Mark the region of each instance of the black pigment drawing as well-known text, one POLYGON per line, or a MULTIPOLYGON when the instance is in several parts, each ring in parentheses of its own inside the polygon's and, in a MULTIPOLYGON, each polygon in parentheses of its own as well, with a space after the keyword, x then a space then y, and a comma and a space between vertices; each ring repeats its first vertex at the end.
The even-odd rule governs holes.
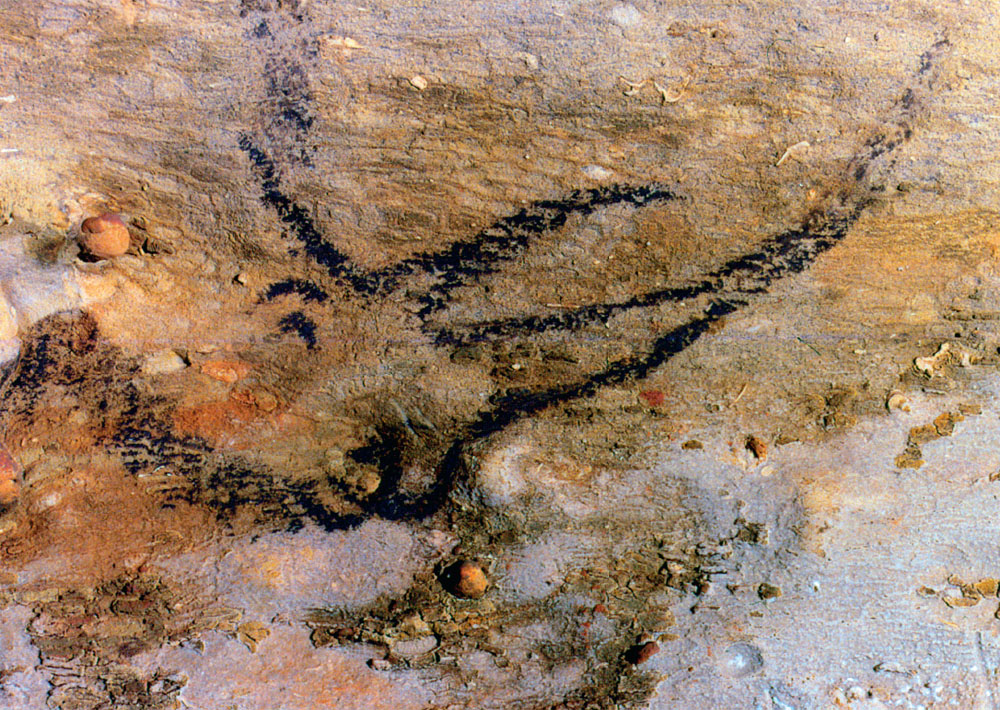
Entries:
MULTIPOLYGON (((696 341, 717 321, 752 302, 754 297, 767 292, 775 281, 808 269, 817 257, 841 242, 881 188, 862 184, 877 171, 884 175, 893 168, 900 148, 911 136, 919 105, 914 90, 930 84, 929 69, 950 44, 943 38, 920 56, 915 87, 906 89, 894 103, 881 131, 867 140, 848 166, 849 186, 833 196, 825 209, 808 215, 799 227, 773 236, 756 250, 729 261, 687 286, 651 291, 622 301, 590 304, 553 315, 532 315, 453 327, 434 325, 430 317, 447 306, 458 288, 501 270, 540 236, 564 225, 571 214, 585 215, 616 204, 635 208, 684 199, 667 185, 621 185, 578 191, 558 199, 544 199, 501 219, 469 239, 456 242, 439 251, 419 255, 379 270, 366 270, 353 263, 320 232, 307 210, 282 191, 279 166, 253 136, 245 133, 239 141, 261 189, 261 199, 277 216, 308 257, 327 273, 351 298, 377 299, 407 284, 407 278, 417 273, 431 278, 432 284, 419 293, 408 292, 417 302, 421 327, 442 349, 551 331, 575 331, 623 313, 702 297, 708 300, 702 312, 651 341, 643 354, 616 361, 569 384, 494 396, 491 406, 463 425, 443 451, 432 486, 416 495, 400 490, 400 450, 392 432, 385 432, 348 455, 356 461, 378 466, 382 483, 374 494, 359 502, 365 514, 338 517, 313 506, 312 519, 328 528, 349 527, 372 515, 390 519, 420 518, 439 510, 462 471, 463 452, 469 445, 543 409, 595 394, 601 388, 643 378, 696 341)), ((272 284, 263 295, 267 300, 296 296, 304 301, 322 302, 331 297, 322 286, 303 280, 287 279, 272 284)), ((292 311, 280 323, 283 331, 296 333, 312 348, 317 346, 316 327, 301 311, 292 311)))
POLYGON ((251 23, 247 38, 260 48, 263 59, 261 92, 263 110, 258 113, 260 118, 259 135, 272 153, 288 164, 311 165, 313 149, 309 142, 309 132, 314 122, 312 111, 313 96, 309 81, 308 63, 316 60, 316 47, 301 34, 307 16, 297 0, 241 0, 240 15, 251 23))
MULTIPOLYGON (((101 363, 122 362, 121 354, 100 343, 95 325, 85 316, 74 321, 61 316, 50 318, 26 344, 4 395, 5 417, 30 416, 46 383, 73 385, 81 389, 81 400, 95 402, 93 416, 108 433, 104 440, 133 474, 162 469, 176 471, 176 487, 162 496, 166 506, 181 500, 206 504, 224 518, 249 509, 269 524, 295 529, 311 523, 331 530, 356 527, 368 519, 417 520, 441 511, 466 472, 467 455, 478 442, 544 410, 594 395, 602 388, 643 379, 707 333, 719 320, 760 299, 777 281, 808 269, 820 255, 839 244, 878 194, 878 180, 889 175, 921 109, 917 91, 928 87, 934 73, 927 70, 950 45, 942 39, 921 56, 914 86, 896 98, 880 132, 866 141, 834 184, 847 185, 830 195, 825 208, 805 216, 799 227, 771 236, 754 250, 723 263, 684 286, 651 291, 619 301, 584 305, 557 313, 456 324, 440 318, 464 287, 510 267, 530 246, 577 215, 586 215, 615 205, 634 210, 668 203, 685 210, 685 197, 667 184, 615 185, 542 199, 495 221, 491 226, 441 249, 417 255, 379 269, 365 269, 352 262, 318 227, 309 211, 282 190, 281 164, 302 164, 310 123, 294 119, 308 115, 308 85, 300 83, 296 111, 288 114, 285 127, 276 134, 247 132, 238 141, 263 203, 283 226, 296 251, 324 276, 311 280, 284 275, 262 290, 260 301, 286 308, 275 327, 305 344, 306 354, 324 348, 321 328, 306 312, 347 298, 370 304, 388 297, 410 299, 421 334, 446 357, 473 343, 507 341, 543 333, 572 333, 596 324, 609 324, 618 315, 686 302, 701 305, 690 319, 654 336, 633 355, 614 360, 571 381, 537 389, 497 390, 484 408, 445 432, 437 432, 422 460, 432 468, 422 488, 404 480, 407 460, 406 432, 376 425, 374 436, 345 455, 353 464, 377 468, 380 483, 368 496, 342 491, 356 512, 338 513, 326 503, 332 482, 320 479, 294 480, 230 452, 216 451, 201 438, 177 434, 170 423, 169 402, 145 391, 126 372, 103 372, 101 363), (97 379, 81 375, 87 371, 104 373, 97 379), (125 402, 120 412, 111 402, 125 402)), ((296 3, 247 1, 252 21, 258 24, 278 10, 298 9, 296 3)))

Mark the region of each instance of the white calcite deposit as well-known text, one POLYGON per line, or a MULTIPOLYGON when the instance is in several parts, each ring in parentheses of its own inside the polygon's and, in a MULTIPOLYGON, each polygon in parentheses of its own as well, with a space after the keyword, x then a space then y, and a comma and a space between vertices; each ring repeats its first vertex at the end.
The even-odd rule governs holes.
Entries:
POLYGON ((43 265, 27 252, 21 238, 14 236, 0 242, 0 362, 7 362, 17 357, 20 349, 19 333, 41 319, 54 313, 77 310, 104 299, 111 295, 113 287, 101 270, 87 271, 75 265, 43 265))

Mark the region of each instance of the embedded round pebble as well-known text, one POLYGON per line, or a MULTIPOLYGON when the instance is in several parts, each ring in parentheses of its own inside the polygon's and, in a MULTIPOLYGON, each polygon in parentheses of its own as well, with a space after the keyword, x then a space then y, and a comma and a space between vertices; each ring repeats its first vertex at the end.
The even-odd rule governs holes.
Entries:
POLYGON ((466 560, 462 560, 451 565, 445 569, 442 575, 442 583, 449 592, 458 597, 472 599, 481 597, 486 591, 488 587, 488 581, 482 568, 476 563, 466 560))
POLYGON ((128 230, 124 223, 118 215, 106 213, 99 216, 88 218, 81 224, 79 240, 82 248, 89 254, 95 257, 106 259, 114 258, 125 254, 131 244, 128 230))
POLYGON ((761 652, 757 647, 747 643, 740 642, 731 645, 723 651, 720 657, 721 670, 724 675, 734 678, 740 678, 748 676, 762 668, 764 663, 761 652))

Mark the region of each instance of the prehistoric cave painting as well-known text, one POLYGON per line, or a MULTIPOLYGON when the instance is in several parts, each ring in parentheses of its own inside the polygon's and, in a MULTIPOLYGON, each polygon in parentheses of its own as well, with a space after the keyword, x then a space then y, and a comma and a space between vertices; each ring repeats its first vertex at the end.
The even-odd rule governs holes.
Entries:
MULTIPOLYGON (((296 477, 178 428, 170 395, 150 387, 139 360, 102 341, 97 323, 87 315, 52 315, 25 334, 25 346, 0 395, 8 438, 31 440, 35 421, 47 420, 65 465, 75 449, 82 458, 106 450, 136 479, 156 482, 156 504, 185 515, 209 509, 224 523, 253 517, 253 533, 269 528, 295 530, 311 524, 330 530, 354 528, 373 518, 419 521, 440 512, 455 512, 449 498, 469 472, 468 455, 479 444, 526 419, 595 394, 607 387, 643 379, 711 331, 727 315, 759 302, 779 281, 809 269, 819 256, 842 242, 865 209, 878 198, 879 182, 891 170, 919 117, 921 89, 929 86, 935 60, 949 47, 941 40, 920 58, 916 84, 895 101, 882 131, 865 142, 840 176, 833 176, 822 207, 805 216, 798 227, 774 235, 746 253, 709 268, 685 285, 651 290, 630 297, 567 307, 554 314, 527 313, 517 317, 460 320, 451 314, 473 287, 493 275, 516 270, 527 250, 580 217, 608 210, 689 209, 681 190, 666 185, 612 186, 538 201, 445 248, 408 258, 381 269, 364 269, 350 259, 282 183, 282 166, 307 164, 310 121, 308 82, 294 68, 285 73, 303 78, 296 99, 276 104, 279 117, 242 136, 239 143, 264 204, 285 228, 290 250, 310 265, 304 274, 282 274, 261 289, 257 308, 278 311, 272 327, 303 342, 295 350, 306 359, 321 360, 329 347, 326 332, 336 320, 308 316, 346 302, 366 308, 395 298, 412 305, 412 336, 447 360, 473 345, 529 340, 549 333, 584 339, 588 328, 607 326, 612 337, 621 330, 621 315, 649 318, 658 309, 677 307, 676 325, 647 337, 629 356, 564 372, 560 383, 506 390, 496 380, 491 400, 472 415, 437 430, 411 410, 400 425, 373 422, 374 435, 344 454, 352 463, 378 471, 374 490, 346 490, 322 474, 296 477), (404 465, 415 456, 406 429, 417 430, 425 448, 418 455, 428 474, 415 484, 404 465), (74 408, 87 414, 69 436, 60 435, 61 420, 74 408)), ((348 615, 343 624, 330 612, 316 613, 309 622, 315 644, 365 640, 430 595, 433 570, 401 597, 348 615)), ((579 698, 608 698, 607 687, 617 688, 612 700, 627 704, 617 676, 632 656, 621 653, 633 640, 626 636, 605 643, 601 658, 618 659, 598 672, 596 690, 579 689, 579 698)), ((124 579, 100 590, 100 596, 125 597, 126 605, 111 610, 122 618, 157 601, 155 584, 137 585, 124 579)), ((641 569, 628 570, 637 615, 663 583, 659 558, 641 569)), ((698 559, 685 566, 668 558, 669 586, 702 585, 714 574, 713 559, 698 559)), ((182 682, 157 674, 133 685, 143 691, 142 704, 152 706, 154 691, 168 702, 182 682)), ((119 665, 136 650, 131 643, 111 652, 98 647, 105 665, 93 665, 94 683, 118 695, 118 684, 106 680, 109 656, 119 665)), ((44 611, 74 619, 86 605, 64 594, 44 611)), ((539 619, 540 602, 500 611, 506 623, 539 619)), ((297 2, 246 0, 247 12, 297 11, 297 2)), ((37 636, 43 660, 58 669, 64 647, 37 636)), ((552 656, 579 657, 590 642, 576 634, 552 656)), ((143 632, 146 646, 156 647, 168 637, 155 625, 143 632)), ((637 703, 652 693, 651 678, 645 686, 631 686, 637 703)), ((31 473, 41 482, 47 474, 41 465, 31 473)), ((276 24, 256 25, 263 38, 276 24)), ((71 650, 90 642, 87 638, 64 645, 71 650)), ((457 632, 442 641, 456 644, 457 632)))
MULTIPOLYGON (((684 199, 666 185, 618 185, 575 192, 563 198, 543 200, 499 220, 470 239, 458 241, 439 251, 421 254, 377 270, 367 270, 354 263, 321 232, 307 210, 282 190, 280 167, 257 138, 245 133, 239 142, 260 185, 262 202, 274 211, 300 249, 330 277, 330 286, 291 277, 274 282, 264 293, 262 299, 298 298, 305 302, 326 303, 334 287, 338 297, 374 301, 407 287, 406 296, 414 301, 422 333, 446 351, 470 344, 525 337, 551 331, 574 332, 596 323, 608 325, 616 315, 702 298, 700 313, 649 342, 643 352, 613 362, 574 381, 545 388, 509 391, 494 396, 489 406, 436 443, 440 447, 433 485, 420 492, 404 491, 401 485, 401 443, 396 431, 382 430, 365 445, 347 453, 354 462, 378 467, 382 481, 374 493, 359 502, 363 515, 338 516, 314 507, 314 520, 328 528, 349 527, 372 515, 394 520, 426 517, 439 509, 463 472, 463 455, 468 446, 546 409, 594 394, 603 387, 642 379, 703 336, 711 326, 769 291, 774 282, 807 269, 819 256, 840 243, 884 187, 877 182, 893 169, 901 148, 911 137, 920 108, 918 94, 933 84, 931 68, 951 44, 942 38, 920 56, 914 86, 906 89, 893 104, 882 130, 868 139, 847 166, 846 175, 826 197, 825 206, 804 216, 799 227, 775 235, 758 248, 723 264, 687 286, 651 291, 622 301, 588 304, 553 314, 440 326, 433 317, 454 299, 457 290, 498 271, 522 254, 536 239, 565 225, 570 216, 588 214, 617 204, 638 208, 684 199), (418 275, 431 280, 422 290, 412 285, 418 275)), ((317 325, 297 309, 284 316, 279 324, 281 331, 298 334, 310 349, 318 347, 317 325)))
MULTIPOLYGON (((552 314, 468 322, 447 322, 448 307, 471 285, 512 265, 531 245, 575 217, 614 207, 636 210, 672 204, 683 210, 686 200, 666 185, 614 186, 574 192, 562 198, 540 200, 501 219, 466 240, 377 269, 365 269, 352 262, 317 226, 308 211, 282 190, 280 167, 255 136, 244 134, 239 141, 261 190, 261 199, 284 225, 293 249, 325 275, 311 279, 285 275, 261 290, 260 303, 283 307, 291 300, 303 305, 284 309, 274 327, 303 341, 306 353, 321 355, 324 345, 322 326, 309 318, 306 309, 352 300, 363 305, 401 296, 412 303, 417 336, 451 358, 470 344, 505 342, 550 333, 577 333, 595 324, 615 326, 614 317, 684 303, 695 315, 652 337, 632 354, 581 374, 576 368, 559 383, 529 388, 496 389, 484 408, 442 429, 424 425, 416 414, 401 425, 373 422, 374 433, 362 444, 344 452, 349 464, 377 471, 377 487, 361 492, 342 487, 321 474, 311 477, 289 477, 233 451, 218 450, 198 435, 176 429, 170 399, 137 385, 140 363, 99 340, 94 323, 85 317, 52 316, 26 335, 24 348, 3 392, 4 420, 12 437, 36 417, 47 385, 67 387, 91 410, 93 442, 110 448, 134 476, 168 468, 174 472, 170 487, 161 492, 164 505, 203 504, 227 521, 248 510, 266 525, 297 529, 311 522, 329 530, 352 528, 373 517, 394 520, 423 519, 440 510, 467 470, 469 449, 527 417, 593 395, 605 387, 642 379, 706 334, 721 319, 765 295, 775 282, 808 269, 818 256, 837 245, 878 193, 877 177, 890 171, 920 112, 919 92, 930 84, 933 73, 923 70, 894 104, 884 130, 866 141, 845 169, 849 178, 827 196, 824 207, 805 216, 800 226, 771 237, 754 250, 719 265, 686 285, 645 292, 622 300, 583 305, 552 314), (406 430, 420 429, 422 450, 417 453, 426 475, 415 484, 406 472, 415 455, 406 430)), ((920 67, 932 64, 950 45, 942 39, 920 57, 920 67)))

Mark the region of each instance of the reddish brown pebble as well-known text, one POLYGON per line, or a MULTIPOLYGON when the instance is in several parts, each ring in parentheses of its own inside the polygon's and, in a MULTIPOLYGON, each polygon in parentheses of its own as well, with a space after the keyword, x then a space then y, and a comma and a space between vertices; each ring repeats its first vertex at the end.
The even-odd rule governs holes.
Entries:
POLYGON ((81 224, 80 233, 80 244, 87 253, 98 258, 111 259, 125 254, 130 245, 129 231, 119 216, 110 213, 106 213, 99 216, 89 218, 81 224))
POLYGON ((488 581, 482 568, 474 562, 464 560, 455 563, 447 568, 442 575, 442 582, 449 592, 458 597, 473 599, 483 596, 488 587, 488 581))
POLYGON ((22 470, 19 464, 2 444, 0 444, 0 504, 4 505, 8 505, 14 502, 17 498, 20 492, 22 470))
POLYGON ((749 451, 759 460, 764 460, 767 455, 767 444, 762 440, 756 436, 750 435, 745 439, 745 448, 749 451))
POLYGON ((634 665, 642 664, 654 655, 660 650, 659 645, 653 641, 649 641, 644 643, 635 645, 626 652, 625 657, 626 661, 634 665))
POLYGON ((645 390, 639 393, 639 397, 650 407, 654 407, 663 405, 665 401, 665 395, 662 391, 654 389, 649 390, 645 390))
POLYGON ((608 610, 605 605, 598 603, 600 604, 595 605, 592 611, 594 615, 599 614, 608 615, 608 610))

